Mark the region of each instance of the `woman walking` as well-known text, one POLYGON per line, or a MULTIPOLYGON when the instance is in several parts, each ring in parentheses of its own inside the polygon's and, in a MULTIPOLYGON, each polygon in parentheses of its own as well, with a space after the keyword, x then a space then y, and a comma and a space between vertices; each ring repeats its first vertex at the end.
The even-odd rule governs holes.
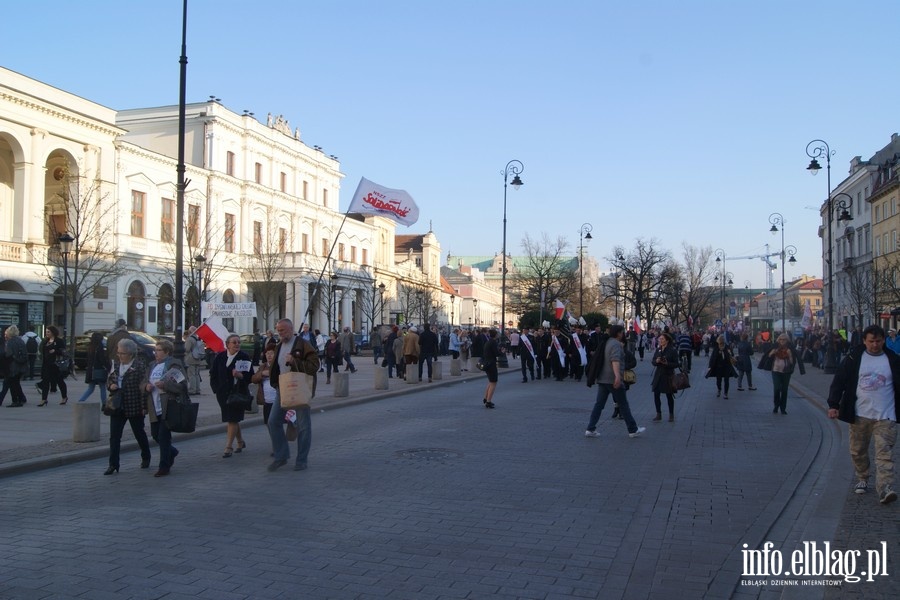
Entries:
POLYGON ((251 382, 258 384, 256 400, 258 405, 263 405, 263 410, 264 424, 268 424, 268 420, 275 400, 277 395, 277 390, 271 386, 271 370, 276 358, 276 348, 277 344, 273 342, 268 342, 265 348, 264 358, 261 362, 259 369, 255 372, 251 378, 251 382))
POLYGON ((459 337, 460 360, 461 360, 460 366, 462 371, 468 371, 470 352, 470 344, 469 335, 467 331, 461 329, 459 337))
POLYGON ((786 415, 786 405, 788 388, 791 376, 795 368, 799 368, 801 375, 805 374, 805 368, 796 351, 791 347, 789 337, 783 333, 778 336, 775 348, 769 352, 768 356, 772 359, 772 376, 774 392, 774 402, 773 415, 780 410, 782 415, 786 415))
POLYGON ((497 338, 497 331, 493 329, 489 333, 488 341, 484 343, 482 354, 482 359, 483 369, 488 378, 488 382, 483 401, 485 408, 491 409, 496 408, 492 400, 496 388, 498 377, 497 358, 499 354, 499 344, 497 338))
POLYGON ((240 349, 240 336, 231 333, 226 340, 226 349, 216 355, 210 370, 210 384, 220 407, 222 422, 227 423, 226 434, 226 445, 222 458, 230 458, 235 452, 240 453, 247 447, 242 435, 240 424, 244 420, 245 406, 239 403, 228 403, 228 399, 233 391, 241 392, 245 395, 250 396, 248 390, 252 373, 252 368, 247 371, 239 371, 236 364, 240 361, 251 361, 250 356, 240 349), (237 448, 232 448, 236 439, 237 448))
POLYGON ((107 389, 112 394, 118 394, 119 408, 109 411, 110 421, 110 447, 109 466, 103 475, 110 475, 119 471, 121 438, 125 423, 129 424, 141 450, 141 469, 149 468, 151 457, 148 439, 144 427, 144 416, 146 408, 140 383, 145 379, 146 370, 142 360, 135 360, 138 350, 136 343, 129 338, 119 340, 117 347, 117 362, 108 378, 107 389))
POLYGON ((326 384, 330 384, 330 381, 332 372, 337 373, 342 363, 342 357, 341 346, 337 338, 337 333, 333 331, 329 335, 329 339, 325 346, 324 357, 326 368, 326 384))
POLYGON ((747 379, 748 389, 754 392, 757 388, 753 386, 752 379, 752 361, 753 349, 748 333, 743 333, 740 340, 737 345, 737 361, 736 368, 738 372, 737 383, 737 391, 744 391, 742 384, 745 375, 747 379))
POLYGON ((59 330, 55 326, 51 325, 46 328, 47 336, 40 348, 42 361, 41 372, 41 381, 36 385, 41 392, 41 401, 37 406, 41 407, 47 405, 48 393, 58 388, 62 397, 60 405, 65 405, 68 399, 65 378, 69 373, 63 374, 57 366, 56 361, 65 357, 65 340, 61 338, 59 330))
POLYGON ((730 349, 727 347, 724 335, 720 335, 716 340, 709 362, 709 368, 706 377, 716 377, 717 397, 722 396, 724 381, 724 399, 728 399, 729 385, 730 378, 735 376, 734 365, 734 357, 730 349))
POLYGON ((155 360, 146 371, 147 379, 143 380, 142 386, 147 395, 146 410, 150 417, 152 438, 159 444, 160 457, 158 470, 153 477, 167 476, 179 452, 172 444, 172 436, 166 422, 166 411, 169 400, 189 397, 186 373, 183 363, 172 356, 174 349, 173 343, 167 340, 162 340, 156 343, 154 352, 155 360))
POLYGON ((77 402, 84 402, 89 398, 98 386, 100 390, 101 403, 105 405, 107 397, 106 385, 111 365, 108 357, 108 353, 103 342, 104 337, 102 333, 98 332, 94 332, 91 337, 87 353, 88 353, 87 361, 85 371, 85 382, 89 385, 77 402))
POLYGON ((652 358, 652 362, 655 368, 652 379, 651 386, 654 396, 656 415, 653 421, 658 422, 662 420, 661 407, 661 394, 665 394, 667 399, 669 423, 674 421, 674 394, 671 386, 671 382, 675 368, 679 366, 679 358, 671 334, 664 333, 660 336, 657 349, 652 358))
POLYGON ((21 379, 28 371, 28 357, 25 342, 19 335, 19 331, 17 325, 10 325, 3 333, 3 339, 4 343, 0 358, 4 362, 3 385, 0 395, 0 404, 2 404, 8 389, 11 395, 11 407, 22 407, 26 401, 21 385, 21 379))

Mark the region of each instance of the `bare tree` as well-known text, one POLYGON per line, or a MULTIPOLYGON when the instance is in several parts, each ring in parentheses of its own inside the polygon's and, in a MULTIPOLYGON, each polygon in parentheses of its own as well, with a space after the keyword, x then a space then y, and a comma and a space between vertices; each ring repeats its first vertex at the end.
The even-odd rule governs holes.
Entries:
POLYGON ((385 304, 385 299, 386 288, 384 283, 377 285, 374 279, 371 282, 371 286, 367 285, 362 288, 360 294, 360 309, 362 314, 368 322, 370 330, 379 324, 382 324, 385 304))
POLYGON ((682 248, 683 268, 682 273, 684 280, 684 298, 681 315, 685 321, 692 317, 695 323, 712 303, 715 297, 715 287, 712 285, 716 269, 712 260, 713 250, 711 246, 701 247, 695 247, 683 241, 682 248))
POLYGON ((257 306, 257 313, 260 317, 259 326, 260 330, 265 330, 274 325, 274 321, 283 311, 287 299, 286 272, 286 254, 288 247, 289 233, 284 229, 279 227, 277 211, 270 207, 266 214, 265 232, 260 224, 259 231, 254 230, 253 251, 247 262, 246 275, 249 289, 257 306))
POLYGON ((107 287, 127 271, 122 259, 122 253, 118 250, 113 222, 108 216, 114 212, 114 202, 108 192, 103 191, 101 181, 72 173, 68 167, 64 167, 61 189, 47 209, 48 229, 52 240, 58 240, 61 235, 67 234, 73 238, 69 252, 64 257, 61 246, 54 248, 48 255, 48 261, 45 267, 48 281, 55 286, 66 290, 63 300, 68 309, 69 324, 63 324, 68 336, 74 332, 76 309, 97 289, 107 287))
POLYGON ((524 262, 512 279, 508 305, 512 312, 522 314, 526 312, 540 309, 542 296, 545 304, 553 303, 557 298, 570 299, 578 290, 578 264, 576 259, 566 255, 568 250, 568 242, 561 236, 553 240, 544 232, 538 241, 526 233, 522 243, 524 262))
POLYGON ((634 249, 627 253, 623 246, 613 247, 613 256, 606 259, 615 265, 623 277, 620 287, 626 302, 630 302, 635 308, 636 312, 643 315, 649 323, 658 316, 660 305, 658 297, 660 279, 664 267, 672 260, 669 252, 658 248, 659 241, 655 238, 648 240, 637 237, 634 249))

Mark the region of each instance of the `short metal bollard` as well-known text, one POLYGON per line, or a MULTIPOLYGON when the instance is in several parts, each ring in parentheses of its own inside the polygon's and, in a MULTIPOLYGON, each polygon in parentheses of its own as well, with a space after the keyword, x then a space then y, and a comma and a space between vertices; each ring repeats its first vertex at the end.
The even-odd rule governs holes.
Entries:
POLYGON ((374 389, 379 390, 385 390, 389 389, 388 380, 388 371, 386 367, 376 367, 374 373, 375 373, 374 382, 374 389))
POLYGON ((456 358, 450 358, 450 376, 461 376, 461 370, 460 359, 456 358))
POLYGON ((349 396, 349 373, 345 372, 334 372, 332 376, 333 396, 337 398, 349 396))
POLYGON ((100 440, 100 418, 101 414, 99 402, 76 402, 71 405, 73 409, 73 442, 92 442, 100 440))
POLYGON ((438 361, 432 361, 432 380, 442 380, 442 363, 438 361))

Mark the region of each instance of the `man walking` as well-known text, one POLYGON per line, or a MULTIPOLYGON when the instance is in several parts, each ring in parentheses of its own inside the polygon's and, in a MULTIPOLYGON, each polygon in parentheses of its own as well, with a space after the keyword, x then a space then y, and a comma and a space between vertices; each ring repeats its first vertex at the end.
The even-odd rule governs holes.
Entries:
POLYGON ((187 369, 188 387, 188 391, 190 395, 200 395, 200 368, 206 364, 205 357, 205 350, 202 342, 194 335, 197 328, 192 325, 184 335, 185 351, 185 365, 187 369))
POLYGON ((338 340, 343 354, 343 358, 346 363, 345 371, 349 370, 354 373, 356 372, 356 367, 352 364, 351 355, 355 346, 355 340, 349 326, 345 326, 343 331, 339 336, 338 340))
POLYGON ((624 420, 628 431, 629 437, 634 438, 639 436, 647 429, 637 425, 631 413, 626 394, 625 386, 622 376, 624 370, 624 327, 620 325, 612 325, 609 329, 609 338, 604 345, 595 352, 588 366, 587 379, 587 384, 589 388, 596 382, 598 386, 596 401, 584 437, 599 437, 596 427, 603 409, 611 394, 618 411, 624 420))
POLYGON ((524 383, 528 382, 528 374, 530 373, 531 382, 535 380, 535 358, 534 343, 528 327, 523 327, 520 336, 520 351, 522 382, 524 383))
POLYGON ((423 367, 427 362, 427 368, 428 382, 432 382, 432 361, 436 359, 438 351, 438 338, 436 333, 432 330, 432 326, 424 324, 422 333, 419 337, 420 362, 418 367, 419 379, 421 382, 423 373, 423 367))
POLYGON ((876 325, 870 325, 862 333, 863 344, 852 349, 839 366, 830 388, 828 418, 841 420, 849 424, 849 442, 851 458, 858 481, 854 492, 861 495, 867 492, 870 466, 869 447, 873 437, 875 449, 876 486, 881 504, 893 503, 898 497, 894 489, 894 467, 892 454, 897 435, 897 419, 900 409, 900 356, 885 347, 884 329, 876 325))

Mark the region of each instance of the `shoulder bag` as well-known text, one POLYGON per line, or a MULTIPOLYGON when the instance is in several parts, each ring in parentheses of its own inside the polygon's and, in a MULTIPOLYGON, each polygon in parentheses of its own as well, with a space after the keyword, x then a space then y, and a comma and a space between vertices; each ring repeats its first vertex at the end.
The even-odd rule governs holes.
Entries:
POLYGON ((280 406, 285 409, 292 408, 301 408, 308 407, 312 398, 312 386, 313 376, 300 372, 289 371, 279 374, 278 383, 280 406))
POLYGON ((679 370, 679 372, 672 374, 670 382, 670 388, 674 391, 679 391, 690 388, 690 384, 689 377, 684 371, 679 370))
POLYGON ((199 407, 199 403, 191 403, 188 397, 184 397, 174 398, 170 397, 167 402, 165 422, 167 427, 171 432, 180 433, 190 433, 195 430, 199 407))

